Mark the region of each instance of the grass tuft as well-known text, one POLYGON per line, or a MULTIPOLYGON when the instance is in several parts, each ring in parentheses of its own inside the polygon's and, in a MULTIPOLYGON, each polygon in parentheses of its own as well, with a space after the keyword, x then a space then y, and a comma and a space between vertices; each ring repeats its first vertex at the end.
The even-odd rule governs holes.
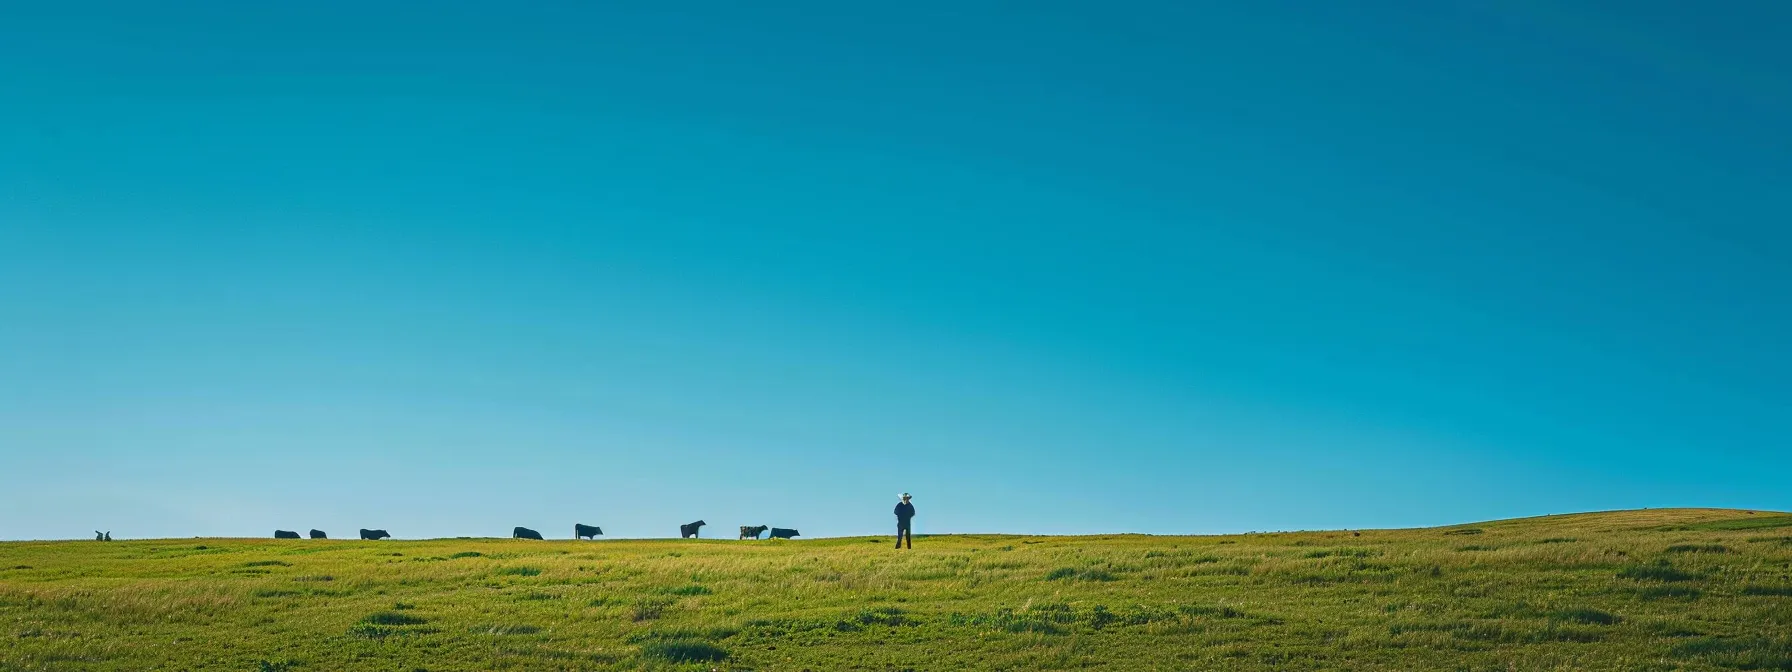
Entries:
POLYGON ((900 626, 912 623, 901 609, 892 607, 862 609, 842 621, 852 623, 859 626, 900 626))
POLYGON ((360 623, 385 626, 397 626, 418 625, 427 623, 427 619, 417 616, 390 611, 384 611, 371 614, 362 619, 360 623))
POLYGON ((1044 578, 1049 581, 1068 579, 1083 581, 1108 582, 1116 580, 1116 575, 1103 569, 1091 568, 1080 569, 1071 567, 1060 567, 1047 573, 1044 578))
POLYGON ((1689 581, 1699 579, 1698 575, 1675 568, 1664 562, 1651 565, 1636 565, 1625 568, 1618 573, 1619 578, 1668 582, 1689 581))
POLYGON ((1742 595, 1757 596, 1792 597, 1792 586, 1773 586, 1751 585, 1744 587, 1741 591, 1742 595))
POLYGON ((641 645, 641 653, 643 657, 675 663, 718 662, 729 658, 729 652, 721 647, 704 641, 684 640, 675 641, 652 641, 641 645))
POLYGON ((1792 639, 1784 636, 1770 637, 1759 635, 1746 635, 1735 637, 1700 637, 1675 646, 1672 652, 1678 657, 1699 659, 1716 666, 1741 670, 1792 670, 1792 639))
POLYGON ((638 622, 657 619, 661 617, 666 609, 671 605, 671 601, 660 598, 642 598, 633 604, 630 611, 630 617, 632 621, 638 622))
POLYGON ((468 632, 475 634, 499 636, 516 636, 537 634, 542 632, 542 628, 533 625, 523 624, 511 624, 507 625, 477 625, 469 627, 468 632))
POLYGON ((1601 610, 1590 608, 1573 608, 1554 612, 1550 616, 1550 620, 1597 625, 1614 625, 1622 621, 1619 616, 1601 610))
POLYGON ((1312 559, 1333 557, 1350 558, 1366 558, 1379 556, 1380 552, 1373 549, 1361 548, 1334 548, 1316 550, 1305 553, 1302 557, 1312 559))
POLYGON ((1638 595, 1641 599, 1648 600, 1671 599, 1699 599, 1702 595, 1702 591, 1693 587, 1673 585, 1663 585, 1659 586, 1648 586, 1638 590, 1638 595))
POLYGON ((1677 544, 1666 547, 1665 552, 1670 553, 1724 553, 1728 552, 1727 547, 1719 544, 1677 544))

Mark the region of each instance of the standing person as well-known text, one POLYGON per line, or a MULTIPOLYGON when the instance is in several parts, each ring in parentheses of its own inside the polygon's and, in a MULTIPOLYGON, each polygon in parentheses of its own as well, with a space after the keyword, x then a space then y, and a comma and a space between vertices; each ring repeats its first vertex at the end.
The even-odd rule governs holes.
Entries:
POLYGON ((911 495, 903 492, 900 497, 900 502, 895 506, 894 513, 897 519, 897 529, 896 548, 903 548, 904 540, 908 539, 908 548, 912 549, 912 541, 911 520, 915 515, 916 511, 911 502, 911 495))

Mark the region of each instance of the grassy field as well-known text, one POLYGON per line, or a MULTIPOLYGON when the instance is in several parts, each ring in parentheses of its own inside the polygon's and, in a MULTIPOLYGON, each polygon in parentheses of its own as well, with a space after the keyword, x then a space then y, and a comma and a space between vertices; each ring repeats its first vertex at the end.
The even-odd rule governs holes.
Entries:
POLYGON ((280 670, 913 669, 1784 670, 1792 670, 1792 515, 1705 508, 1566 515, 1431 529, 1184 537, 923 536, 911 552, 894 552, 887 537, 789 541, 287 541, 230 539, 0 543, 0 670, 280 670))

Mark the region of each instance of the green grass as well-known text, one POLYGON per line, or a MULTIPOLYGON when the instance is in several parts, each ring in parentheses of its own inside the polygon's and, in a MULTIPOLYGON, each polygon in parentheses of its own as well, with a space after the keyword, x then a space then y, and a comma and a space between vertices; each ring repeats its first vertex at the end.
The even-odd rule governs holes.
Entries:
POLYGON ((1659 560, 1655 563, 1647 565, 1634 565, 1623 568, 1617 575, 1621 578, 1632 579, 1642 581, 1660 581, 1665 582, 1692 581, 1701 577, 1697 574, 1673 567, 1666 560, 1659 560))
POLYGON ((1669 553, 1723 553, 1728 552, 1728 548, 1720 544, 1677 544, 1669 546, 1664 550, 1669 553))
POLYGON ((177 540, 0 543, 0 671, 125 670, 736 670, 1038 670, 1061 669, 1390 670, 1792 670, 1792 591, 1792 543, 1758 532, 1785 514, 1715 510, 1652 510, 1555 516, 1430 529, 1192 537, 1117 535, 1082 537, 930 536, 902 553, 862 538, 764 542, 719 540, 523 541, 492 539, 363 542, 356 540, 177 540))
POLYGON ((1680 525, 1670 525, 1669 529, 1675 531, 1685 530, 1694 531, 1730 531, 1766 529, 1792 527, 1792 515, 1760 515, 1756 514, 1724 519, 1702 521, 1680 525))

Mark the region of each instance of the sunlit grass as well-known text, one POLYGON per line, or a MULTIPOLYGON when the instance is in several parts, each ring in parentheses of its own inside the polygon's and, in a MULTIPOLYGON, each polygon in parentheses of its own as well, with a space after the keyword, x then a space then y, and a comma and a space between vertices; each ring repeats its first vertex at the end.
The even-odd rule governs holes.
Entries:
POLYGON ((957 669, 1340 669, 1792 670, 1792 562, 1792 539, 1775 529, 1786 514, 1712 510, 1649 510, 1547 517, 1420 530, 1259 534, 1218 537, 1039 537, 979 536, 923 537, 912 552, 889 549, 885 537, 778 542, 721 540, 551 541, 174 540, 0 543, 0 670, 218 670, 957 669))

